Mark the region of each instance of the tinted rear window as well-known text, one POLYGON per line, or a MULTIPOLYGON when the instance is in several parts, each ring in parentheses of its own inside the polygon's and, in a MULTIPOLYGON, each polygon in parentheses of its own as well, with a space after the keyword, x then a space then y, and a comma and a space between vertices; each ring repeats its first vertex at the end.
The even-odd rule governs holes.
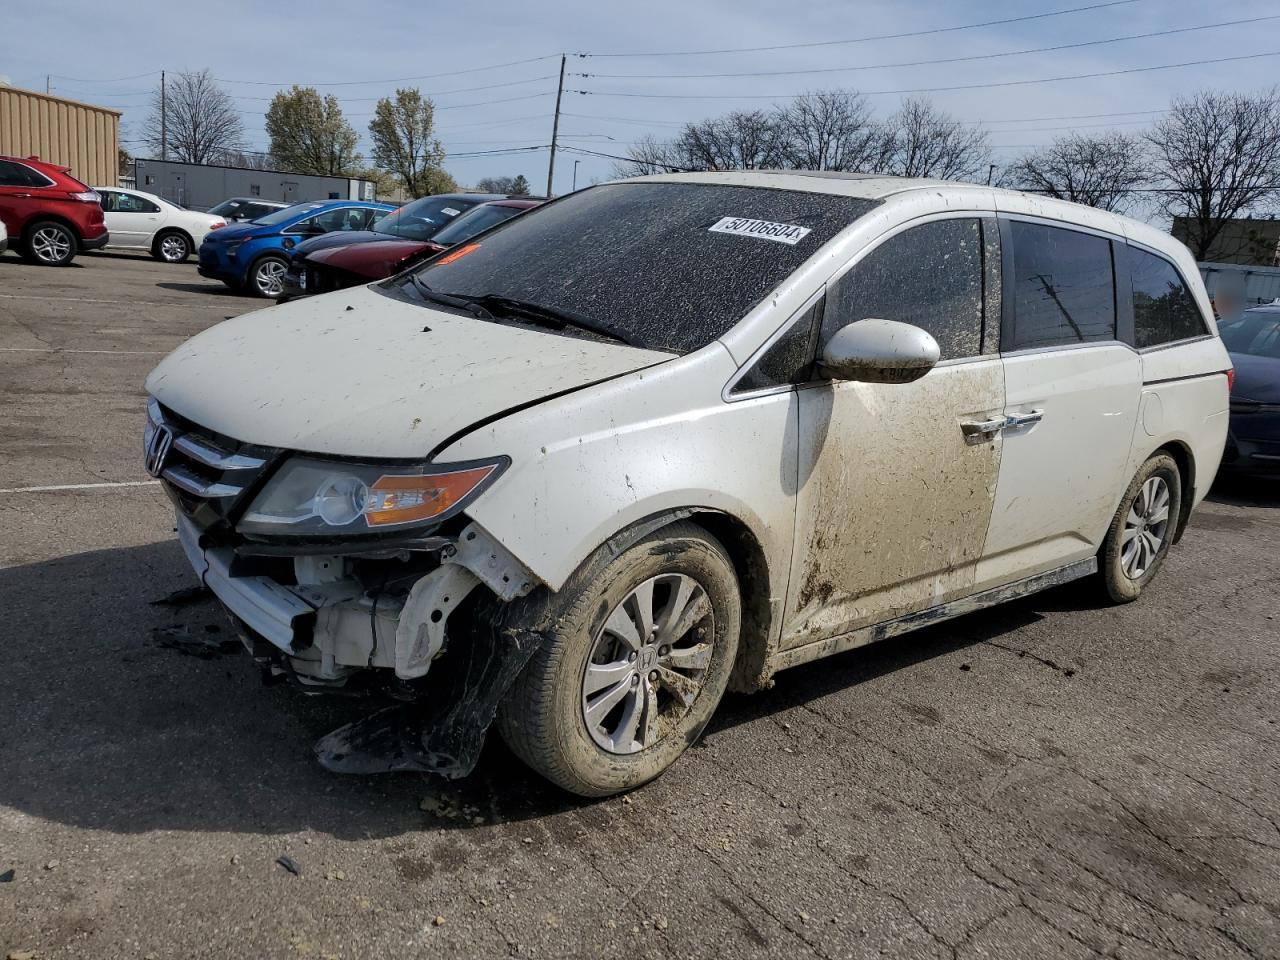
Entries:
POLYGON ((1253 310, 1245 312, 1241 318, 1219 325, 1219 331, 1224 345, 1229 352, 1262 357, 1280 358, 1280 311, 1268 310, 1253 310))
POLYGON ((523 208, 487 204, 478 206, 448 224, 431 238, 435 242, 444 245, 451 245, 467 239, 495 225, 524 212, 523 208))
POLYGON ((694 350, 721 336, 835 234, 876 205, 873 201, 825 194, 716 184, 653 182, 609 184, 580 191, 505 223, 467 254, 449 262, 430 262, 422 268, 421 278, 436 291, 465 295, 491 294, 533 301, 608 324, 638 345, 684 353, 694 350))
POLYGON ((1115 292, 1110 240, 1072 230, 1013 220, 1010 225, 1013 243, 1015 320, 1014 342, 1005 349, 1018 349, 1114 339, 1116 335, 1115 292))
POLYGON ((436 233, 474 206, 476 201, 461 200, 453 197, 425 197, 409 203, 388 214, 377 223, 376 232, 412 240, 423 241, 433 239, 436 233))
POLYGON ((1133 247, 1126 247, 1133 290, 1134 330, 1135 346, 1142 348, 1203 335, 1207 333, 1201 314, 1189 290, 1174 266, 1162 258, 1133 247))

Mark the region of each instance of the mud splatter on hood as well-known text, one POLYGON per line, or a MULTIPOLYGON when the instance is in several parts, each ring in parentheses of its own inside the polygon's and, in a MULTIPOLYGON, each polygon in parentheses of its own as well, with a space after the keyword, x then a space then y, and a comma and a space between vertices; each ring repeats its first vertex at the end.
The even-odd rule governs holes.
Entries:
POLYGON ((205 427, 246 442, 330 454, 366 457, 421 457, 446 438, 480 420, 548 396, 670 359, 670 354, 478 320, 393 299, 366 287, 269 308, 228 320, 192 338, 164 359, 148 377, 145 388, 163 404, 205 427))

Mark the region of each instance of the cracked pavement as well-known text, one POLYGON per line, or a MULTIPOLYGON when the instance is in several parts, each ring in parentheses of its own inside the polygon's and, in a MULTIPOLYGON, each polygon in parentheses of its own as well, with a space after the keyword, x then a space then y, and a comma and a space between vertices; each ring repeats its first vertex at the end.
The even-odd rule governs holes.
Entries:
MULTIPOLYGON (((229 628, 209 599, 162 607, 151 602, 192 584, 162 495, 153 486, 0 495, 0 882, 0 954, 28 950, 41 957, 608 957, 1257 958, 1280 956, 1280 650, 1280 486, 1219 484, 1152 587, 1139 603, 1112 608, 1079 583, 781 674, 771 692, 727 698, 704 739, 663 779, 629 796, 595 803, 567 797, 530 775, 495 741, 472 779, 451 784, 415 775, 340 779, 310 761, 309 743, 364 708, 357 702, 306 697, 286 686, 267 686, 237 648, 206 660, 160 644, 151 631, 170 626, 229 641, 229 628), (275 863, 286 854, 301 868, 296 877, 275 863)), ((141 380, 163 352, 217 320, 258 306, 180 267, 122 255, 84 256, 68 271, 32 268, 0 256, 0 488, 140 480, 141 380)))

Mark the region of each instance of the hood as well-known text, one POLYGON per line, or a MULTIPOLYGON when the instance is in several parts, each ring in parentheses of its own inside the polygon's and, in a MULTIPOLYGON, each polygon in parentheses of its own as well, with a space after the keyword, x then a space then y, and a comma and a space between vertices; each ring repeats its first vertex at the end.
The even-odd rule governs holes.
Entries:
POLYGON ((193 337, 164 359, 147 378, 145 389, 165 406, 209 429, 245 442, 326 454, 373 458, 420 458, 455 433, 506 410, 672 358, 670 354, 488 322, 395 299, 368 288, 359 287, 268 308, 225 321, 193 337))
MULTIPOLYGON (((268 227, 260 227, 249 222, 243 222, 227 221, 227 225, 209 234, 207 239, 212 239, 225 242, 239 238, 243 239, 258 232, 273 229, 268 227)), ((211 222, 220 218, 210 216, 211 222)))
POLYGON ((307 262, 320 264, 374 279, 386 278, 399 270, 406 259, 422 259, 444 249, 441 245, 430 242, 398 240, 374 243, 363 243, 333 247, 315 252, 306 257, 307 262))
POLYGON ((340 246, 377 241, 395 241, 401 238, 372 231, 335 231, 309 238, 295 246, 295 255, 306 256, 316 251, 340 246))
POLYGON ((1264 403, 1280 403, 1280 359, 1237 353, 1229 353, 1235 372, 1235 380, 1231 397, 1238 399, 1246 399, 1264 403))

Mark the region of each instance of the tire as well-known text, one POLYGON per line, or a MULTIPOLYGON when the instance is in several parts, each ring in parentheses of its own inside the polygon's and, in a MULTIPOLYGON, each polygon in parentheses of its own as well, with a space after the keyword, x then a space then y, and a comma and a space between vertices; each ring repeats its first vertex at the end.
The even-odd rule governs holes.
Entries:
POLYGON ((249 271, 244 289, 252 295, 264 298, 275 299, 283 289, 283 276, 288 266, 288 262, 285 258, 274 255, 265 255, 254 261, 249 271))
POLYGON ((655 532, 615 557, 601 553, 557 595, 553 634, 534 655, 509 692, 498 714, 498 731, 513 752, 533 770, 569 792, 589 797, 602 797, 641 786, 669 768, 704 729, 725 691, 737 652, 741 619, 741 598, 733 565, 721 544, 698 526, 680 521, 655 532), (624 642, 626 634, 638 639, 646 605, 655 628, 650 643, 624 642), (663 631, 669 616, 685 622, 668 625, 677 635, 663 631))
POLYGON ((1115 603, 1125 603, 1135 601, 1159 572, 1172 542, 1182 505, 1181 476, 1176 462, 1168 454, 1158 453, 1145 462, 1125 491, 1099 553, 1100 574, 1107 593, 1115 603))
POLYGON ((171 263, 183 263, 188 259, 192 251, 192 240, 184 233, 177 230, 168 230, 160 233, 153 242, 152 254, 154 258, 162 262, 171 263))
POLYGON ((78 240, 72 229, 57 221, 41 220, 30 224, 24 233, 23 248, 24 257, 30 262, 46 266, 67 266, 73 261, 77 248, 78 240))

